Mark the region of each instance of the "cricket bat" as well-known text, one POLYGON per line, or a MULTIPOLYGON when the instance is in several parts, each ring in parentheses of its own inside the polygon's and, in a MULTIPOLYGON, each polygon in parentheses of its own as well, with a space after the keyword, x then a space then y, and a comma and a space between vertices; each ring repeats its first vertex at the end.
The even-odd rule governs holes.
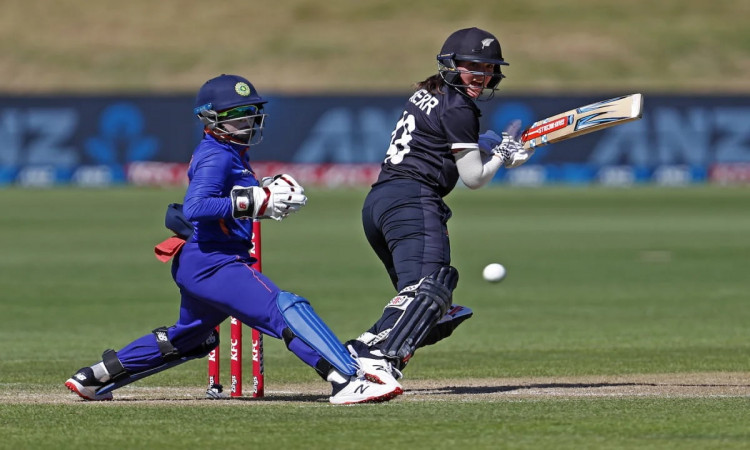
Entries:
POLYGON ((643 97, 641 93, 637 93, 601 101, 584 106, 535 122, 527 129, 521 133, 521 138, 524 148, 534 148, 575 137, 606 128, 640 119, 642 117, 643 97))

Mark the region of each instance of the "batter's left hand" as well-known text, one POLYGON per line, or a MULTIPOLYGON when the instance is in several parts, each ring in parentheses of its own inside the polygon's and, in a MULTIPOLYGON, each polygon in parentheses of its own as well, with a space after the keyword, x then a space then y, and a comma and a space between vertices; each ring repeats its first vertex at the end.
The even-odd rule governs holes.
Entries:
POLYGON ((530 159, 534 152, 534 148, 525 149, 522 143, 514 138, 509 132, 503 132, 501 136, 491 130, 480 135, 479 140, 480 149, 488 150, 503 160, 503 165, 507 168, 514 168, 521 165, 530 159))

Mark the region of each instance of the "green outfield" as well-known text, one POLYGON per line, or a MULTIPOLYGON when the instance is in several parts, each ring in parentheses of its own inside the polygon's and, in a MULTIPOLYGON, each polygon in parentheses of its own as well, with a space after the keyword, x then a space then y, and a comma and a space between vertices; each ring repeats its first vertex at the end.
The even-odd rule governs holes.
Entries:
MULTIPOLYGON (((454 302, 471 306, 476 314, 448 340, 420 351, 406 370, 406 394, 387 404, 337 408, 326 403, 327 385, 276 341, 266 338, 266 401, 202 401, 206 380, 206 361, 192 362, 114 393, 121 401, 98 404, 79 402, 62 384, 77 368, 94 362, 106 347, 117 348, 157 327, 174 323, 179 299, 167 266, 153 257, 152 246, 168 235, 162 223, 165 204, 182 199, 180 189, 98 189, 0 190, 0 293, 0 448, 248 448, 455 448, 749 448, 747 413, 750 402, 750 264, 750 190, 746 188, 694 187, 669 189, 535 188, 458 189, 447 199, 455 215, 449 223, 455 264, 461 275, 454 302), (508 277, 498 285, 483 281, 480 270, 491 261, 506 265, 508 277)), ((365 191, 312 189, 306 209, 285 221, 263 223, 264 272, 282 287, 307 297, 342 340, 354 337, 370 325, 393 294, 384 271, 364 240, 358 216, 365 191)))

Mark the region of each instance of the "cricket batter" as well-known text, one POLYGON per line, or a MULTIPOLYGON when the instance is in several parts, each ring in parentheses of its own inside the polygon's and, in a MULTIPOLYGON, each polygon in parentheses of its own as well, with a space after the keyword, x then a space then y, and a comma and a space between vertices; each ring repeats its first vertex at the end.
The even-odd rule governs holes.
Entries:
POLYGON ((206 82, 198 92, 194 112, 204 126, 204 137, 194 150, 188 171, 189 182, 182 209, 168 208, 167 225, 181 237, 170 238, 158 246, 158 254, 167 260, 173 255, 172 274, 182 296, 177 322, 169 327, 160 327, 117 350, 104 350, 101 361, 79 370, 64 385, 85 400, 112 400, 112 390, 193 359, 204 357, 220 343, 215 327, 231 316, 271 337, 284 340, 289 350, 334 386, 330 403, 345 404, 386 401, 402 393, 402 388, 389 372, 375 372, 382 363, 376 359, 364 364, 339 340, 314 311, 307 299, 281 289, 264 275, 251 267, 256 260, 250 256, 253 218, 283 219, 306 204, 304 190, 289 174, 258 180, 249 163, 247 149, 261 141, 266 114, 262 111, 266 102, 247 79, 234 75, 222 75, 206 82))
POLYGON ((531 157, 533 149, 525 150, 512 132, 479 134, 480 111, 475 101, 491 99, 503 77, 501 67, 506 66, 498 39, 488 32, 475 27, 456 31, 448 37, 437 57, 438 73, 417 84, 416 90, 409 98, 393 132, 379 176, 365 199, 362 214, 364 231, 369 243, 386 268, 397 294, 386 306, 375 324, 352 343, 360 356, 385 357, 391 364, 389 368, 396 379, 417 348, 434 343, 450 335, 456 326, 473 315, 469 308, 452 304, 452 294, 458 282, 458 272, 451 264, 447 222, 453 213, 443 200, 460 180, 469 188, 476 189, 486 184, 501 167, 512 168, 521 165, 531 157))

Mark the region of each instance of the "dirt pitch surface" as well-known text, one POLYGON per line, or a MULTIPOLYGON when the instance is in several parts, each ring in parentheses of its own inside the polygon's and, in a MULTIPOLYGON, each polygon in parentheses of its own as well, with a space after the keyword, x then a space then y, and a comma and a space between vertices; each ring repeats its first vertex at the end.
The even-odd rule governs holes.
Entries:
MULTIPOLYGON (((541 399, 591 397, 703 398, 718 397, 750 397, 750 372, 721 373, 660 374, 541 378, 447 379, 439 380, 403 380, 405 394, 397 398, 395 402, 426 402, 439 401, 462 402, 499 402, 520 399, 541 399)), ((124 387, 114 393, 115 399, 107 404, 155 403, 160 404, 171 402, 186 406, 198 404, 221 405, 255 403, 294 403, 327 402, 330 391, 325 383, 286 384, 278 385, 267 379, 265 398, 259 399, 251 398, 251 391, 246 391, 244 397, 224 401, 205 399, 205 392, 198 387, 147 387, 135 385, 124 387)), ((61 382, 60 386, 35 386, 31 389, 26 385, 16 384, 0 386, 0 404, 55 404, 83 402, 79 398, 67 390, 61 382)))

